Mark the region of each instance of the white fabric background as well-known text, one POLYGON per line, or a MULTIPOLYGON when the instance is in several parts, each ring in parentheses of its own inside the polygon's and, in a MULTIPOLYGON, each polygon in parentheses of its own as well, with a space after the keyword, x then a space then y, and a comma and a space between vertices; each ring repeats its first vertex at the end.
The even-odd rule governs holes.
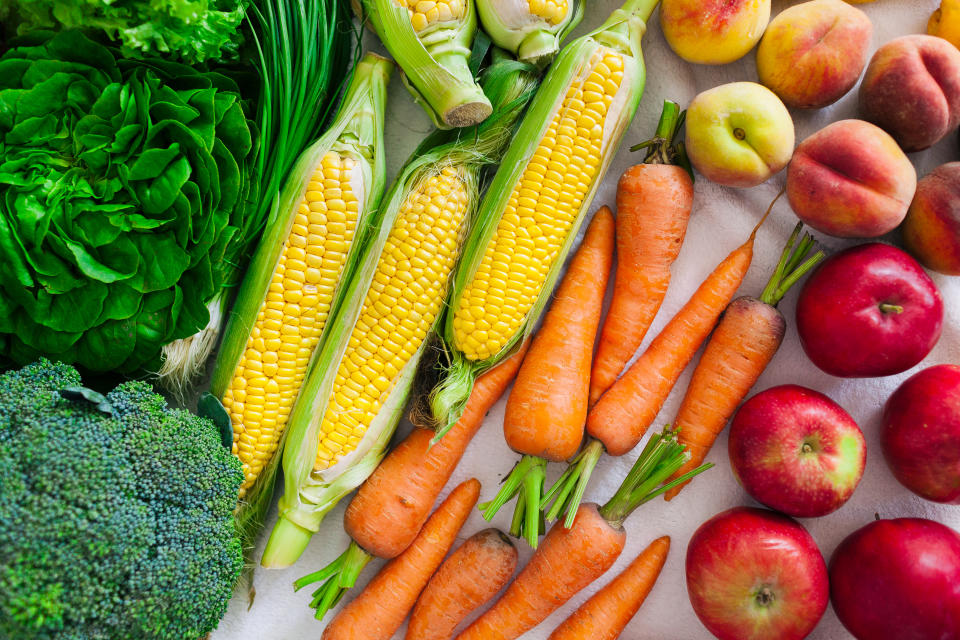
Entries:
MULTIPOLYGON (((879 514, 883 517, 925 516, 960 529, 960 507, 943 506, 921 500, 896 483, 882 458, 878 439, 879 413, 888 395, 902 381, 921 367, 947 362, 960 363, 960 279, 933 276, 945 296, 947 313, 942 337, 933 353, 916 369, 895 377, 847 381, 823 374, 810 363, 801 350, 794 327, 795 290, 779 305, 790 325, 782 348, 753 391, 785 383, 806 385, 829 395, 849 411, 862 427, 869 445, 865 476, 849 504, 825 518, 803 520, 827 559, 841 539, 879 514)), ((683 570, 687 543, 694 530, 713 514, 733 506, 754 503, 736 483, 728 466, 726 433, 722 435, 708 458, 718 466, 696 480, 673 502, 654 501, 640 508, 626 523, 629 543, 610 573, 582 592, 525 637, 544 640, 551 630, 601 585, 627 565, 653 538, 666 534, 672 537, 672 549, 659 584, 621 637, 634 640, 696 640, 712 638, 697 619, 687 599, 683 570)), ((745 190, 728 189, 697 178, 694 205, 685 244, 676 263, 668 295, 646 341, 650 341, 717 263, 744 238, 783 183, 783 172, 764 185, 745 190)), ((256 600, 248 611, 245 597, 236 597, 212 640, 258 640, 318 638, 323 628, 308 607, 310 588, 294 594, 291 581, 334 560, 349 542, 341 526, 345 501, 330 514, 299 563, 285 571, 256 571, 256 600)), ((668 48, 655 16, 643 41, 648 73, 646 93, 624 143, 592 207, 613 203, 616 181, 625 168, 641 160, 627 148, 651 136, 664 98, 686 105, 698 92, 727 82, 757 79, 753 52, 736 63, 718 67, 698 66, 683 62, 668 48)), ((501 430, 504 403, 502 399, 489 415, 443 495, 462 480, 475 475, 483 484, 481 500, 491 497, 518 457, 504 445, 501 430)), ((391 178, 420 139, 431 129, 425 114, 409 99, 396 74, 390 88, 386 135, 391 178)), ((861 6, 875 25, 872 50, 896 36, 925 31, 926 21, 940 0, 882 0, 861 6)), ((754 262, 741 291, 755 296, 761 290, 796 219, 783 197, 758 235, 754 262)), ((855 90, 824 111, 793 111, 798 142, 834 120, 856 116, 857 98, 855 90)), ((603 459, 585 499, 601 502, 610 497, 635 457, 628 455, 618 459, 603 459)), ((956 138, 953 134, 930 150, 910 155, 922 177, 939 164, 959 158, 956 138)), ((618 0, 590 0, 577 35, 597 27, 618 4, 618 0)), ((830 608, 811 637, 817 640, 851 639, 830 608)), ((659 416, 657 426, 673 419, 693 367, 687 369, 659 416)), ((476 510, 461 532, 458 543, 487 525, 476 510)), ((852 243, 817 235, 825 249, 835 250, 852 243)), ((383 561, 374 561, 361 576, 360 587, 376 573, 383 561)), ((493 524, 506 530, 511 509, 505 507, 493 524)), ((774 15, 793 3, 774 0, 774 15)), ((523 566, 532 551, 518 543, 523 566)), ((551 465, 548 481, 560 474, 560 465, 551 465)), ((368 34, 366 44, 379 50, 379 43, 368 34)), ((410 424, 403 423, 398 434, 405 434, 410 424)))

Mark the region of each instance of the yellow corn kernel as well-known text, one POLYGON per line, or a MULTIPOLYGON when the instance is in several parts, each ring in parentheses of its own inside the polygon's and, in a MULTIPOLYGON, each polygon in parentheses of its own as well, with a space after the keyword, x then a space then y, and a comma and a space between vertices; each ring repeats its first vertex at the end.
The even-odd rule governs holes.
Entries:
POLYGON ((529 13, 533 15, 541 18, 551 25, 555 25, 559 24, 565 20, 569 9, 568 0, 528 0, 529 13))
POLYGON ((617 53, 601 46, 593 56, 586 71, 573 79, 543 138, 514 187, 495 232, 486 248, 479 268, 454 305, 454 346, 470 360, 477 361, 497 355, 518 331, 540 294, 548 273, 576 219, 585 196, 602 161, 603 124, 613 96, 619 88, 623 75, 623 58, 617 53))
POLYGON ((327 469, 356 447, 386 400, 395 383, 395 378, 415 354, 442 309, 449 278, 457 259, 469 203, 466 183, 456 168, 448 166, 419 183, 405 198, 389 235, 336 375, 333 389, 323 418, 315 470, 327 469), (417 274, 413 280, 405 279, 408 272, 417 274))
MULTIPOLYGON (((461 20, 465 14, 466 0, 394 0, 397 7, 406 8, 415 31, 420 32, 435 24, 440 23, 461 20)), ((563 0, 551 0, 555 1, 565 1, 563 0)))
POLYGON ((276 450, 289 416, 289 409, 304 379, 309 359, 321 336, 334 294, 334 286, 322 287, 317 283, 324 278, 336 284, 343 269, 356 227, 358 206, 333 229, 327 223, 328 206, 332 203, 337 206, 358 201, 351 180, 360 168, 353 159, 331 151, 324 155, 311 177, 303 200, 298 204, 291 229, 271 278, 268 296, 262 303, 253 329, 223 400, 233 424, 233 452, 243 463, 244 479, 239 496, 244 497, 276 450), (314 266, 306 267, 312 257, 314 266))

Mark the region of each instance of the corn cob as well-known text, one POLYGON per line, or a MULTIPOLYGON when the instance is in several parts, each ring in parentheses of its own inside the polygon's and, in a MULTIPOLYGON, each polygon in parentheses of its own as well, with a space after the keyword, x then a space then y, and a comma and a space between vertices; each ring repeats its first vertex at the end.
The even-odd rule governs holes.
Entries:
POLYGON ((495 44, 516 54, 521 60, 544 66, 550 62, 558 50, 562 39, 580 22, 583 12, 583 0, 476 0, 478 14, 484 30, 495 44))
POLYGON ((498 159, 516 120, 536 80, 526 67, 513 67, 513 76, 501 76, 494 93, 503 95, 504 112, 492 120, 447 141, 443 134, 434 138, 439 147, 427 142, 401 172, 377 214, 378 236, 370 242, 362 265, 355 274, 344 304, 331 322, 331 331, 309 373, 301 394, 305 400, 295 405, 283 454, 285 492, 279 503, 280 517, 264 551, 263 566, 286 567, 298 558, 327 511, 371 473, 382 456, 405 405, 418 363, 443 310, 447 292, 478 197, 478 182, 482 168, 498 159))
POLYGON ((363 13, 362 18, 370 24, 403 71, 403 81, 414 98, 425 110, 438 128, 465 127, 482 122, 493 111, 490 102, 479 85, 475 82, 468 63, 477 26, 475 0, 355 0, 355 7, 363 13))
MULTIPOLYGON (((264 506, 269 503, 283 434, 310 363, 324 337, 328 319, 341 302, 346 288, 342 285, 357 257, 360 232, 382 197, 384 181, 383 123, 387 81, 393 64, 379 56, 368 54, 356 67, 342 105, 330 129, 300 156, 279 196, 274 215, 241 286, 225 330, 223 344, 212 375, 211 395, 222 402, 233 432, 232 451, 243 463, 244 478, 240 492, 245 516, 261 517, 264 506)), ((207 397, 200 408, 212 406, 207 397)))
POLYGON ((474 233, 458 270, 443 333, 452 364, 445 378, 432 394, 431 407, 438 426, 438 439, 459 417, 477 375, 505 358, 526 337, 546 304, 562 265, 592 199, 638 106, 646 77, 639 43, 657 0, 628 0, 602 27, 565 47, 552 65, 480 207, 474 233))

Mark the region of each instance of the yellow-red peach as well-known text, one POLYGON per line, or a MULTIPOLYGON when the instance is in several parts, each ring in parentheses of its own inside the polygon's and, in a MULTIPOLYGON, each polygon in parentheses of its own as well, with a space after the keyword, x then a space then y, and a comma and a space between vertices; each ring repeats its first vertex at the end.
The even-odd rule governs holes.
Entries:
POLYGON ((917 179, 913 165, 890 135, 874 125, 860 120, 843 120, 831 124, 810 136, 798 146, 788 167, 786 191, 791 206, 799 218, 811 227, 829 235, 851 238, 870 238, 882 235, 896 228, 904 218, 916 189, 917 179))
POLYGON ((960 275, 960 162, 952 162, 939 166, 918 182, 916 193, 903 224, 902 229, 905 246, 923 265, 937 272, 952 275, 960 275))
POLYGON ((872 33, 872 24, 864 12, 840 0, 812 0, 791 7, 778 14, 770 23, 757 49, 757 69, 760 82, 775 92, 790 108, 820 108, 833 103, 847 93, 855 84, 865 66, 872 33))
POLYGON ((748 53, 760 39, 769 21, 771 9, 771 0, 662 0, 660 8, 660 24, 666 40, 675 53, 686 61, 701 64, 723 64, 735 61, 748 53))
POLYGON ((878 49, 869 63, 860 90, 860 111, 863 118, 878 125, 892 135, 906 152, 926 149, 960 125, 960 51, 944 39, 928 35, 910 35, 894 39, 878 49))

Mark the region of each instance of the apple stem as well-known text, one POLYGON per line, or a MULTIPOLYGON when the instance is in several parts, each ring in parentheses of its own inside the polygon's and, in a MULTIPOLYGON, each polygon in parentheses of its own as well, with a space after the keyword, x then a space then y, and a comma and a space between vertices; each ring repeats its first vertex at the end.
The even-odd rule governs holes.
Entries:
POLYGON ((893 304, 889 303, 881 303, 879 306, 880 311, 885 314, 899 314, 903 312, 904 308, 900 305, 893 304))
POLYGON ((791 287, 825 257, 825 253, 821 250, 816 251, 812 256, 807 257, 815 245, 815 241, 809 233, 800 236, 803 225, 801 221, 795 227, 789 238, 774 272, 760 296, 762 302, 773 307, 777 305, 791 287))
POLYGON ((686 110, 680 110, 678 103, 666 100, 655 133, 654 138, 630 147, 631 152, 647 149, 643 162, 649 164, 672 164, 683 167, 693 180, 694 176, 692 167, 687 156, 683 142, 677 140, 686 116, 686 110))
POLYGON ((704 464, 689 472, 667 483, 662 484, 669 478, 691 458, 685 445, 679 443, 677 436, 678 431, 666 426, 663 431, 652 436, 615 494, 599 511, 600 515, 612 525, 619 527, 636 508, 677 486, 686 482, 714 465, 710 463, 704 464))

